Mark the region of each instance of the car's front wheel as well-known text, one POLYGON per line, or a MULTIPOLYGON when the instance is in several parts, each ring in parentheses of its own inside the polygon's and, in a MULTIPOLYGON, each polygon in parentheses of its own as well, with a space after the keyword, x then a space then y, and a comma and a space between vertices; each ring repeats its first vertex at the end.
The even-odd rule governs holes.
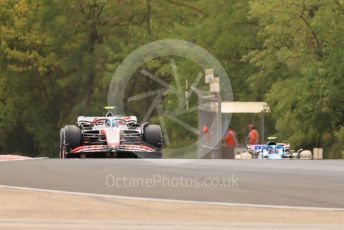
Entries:
POLYGON ((149 125, 145 127, 144 132, 144 141, 149 144, 153 146, 158 148, 162 148, 162 134, 161 127, 158 125, 149 125))
POLYGON ((163 158, 162 157, 163 139, 161 128, 159 125, 149 125, 144 128, 144 130, 143 139, 145 143, 152 146, 156 148, 157 151, 154 156, 153 155, 147 158, 163 158))
POLYGON ((60 158, 63 158, 68 157, 68 153, 73 149, 81 145, 82 139, 81 129, 78 126, 74 125, 66 125, 60 132, 60 155, 59 153, 60 158))

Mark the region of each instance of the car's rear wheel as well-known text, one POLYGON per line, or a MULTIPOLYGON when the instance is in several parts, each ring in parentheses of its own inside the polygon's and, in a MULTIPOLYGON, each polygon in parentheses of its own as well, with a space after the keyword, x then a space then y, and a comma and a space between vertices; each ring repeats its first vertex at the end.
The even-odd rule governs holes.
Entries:
POLYGON ((81 129, 78 126, 74 125, 68 125, 63 128, 64 133, 63 131, 64 144, 62 147, 61 155, 65 156, 63 157, 68 157, 68 152, 69 152, 73 149, 81 145, 82 139, 81 129))
POLYGON ((147 125, 144 130, 144 134, 143 138, 145 142, 157 148, 161 151, 163 143, 162 137, 163 139, 161 128, 159 125, 147 125))

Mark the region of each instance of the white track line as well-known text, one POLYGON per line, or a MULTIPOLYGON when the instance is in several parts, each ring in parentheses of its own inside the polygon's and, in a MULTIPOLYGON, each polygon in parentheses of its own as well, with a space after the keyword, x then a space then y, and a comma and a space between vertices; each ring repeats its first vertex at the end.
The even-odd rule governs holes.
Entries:
POLYGON ((233 230, 241 229, 245 230, 258 229, 267 229, 271 230, 280 229, 310 229, 314 230, 331 229, 343 229, 343 225, 337 224, 305 224, 283 223, 240 223, 236 222, 232 223, 200 222, 182 222, 170 221, 166 222, 154 221, 125 221, 93 220, 73 219, 40 219, 34 218, 30 219, 24 218, 18 219, 0 219, 0 227, 6 227, 6 229, 16 227, 16 228, 49 229, 51 228, 56 229, 110 229, 114 229, 159 230, 213 230, 228 230, 235 229, 233 230))
POLYGON ((98 194, 92 193, 78 192, 74 192, 59 190, 42 189, 36 188, 24 187, 16 186, 0 185, 0 188, 7 189, 23 190, 37 192, 45 192, 69 195, 84 196, 100 198, 123 199, 131 200, 146 201, 173 203, 191 204, 200 205, 214 205, 225 206, 238 207, 257 208, 280 209, 302 210, 317 211, 329 211, 344 212, 344 208, 336 208, 314 207, 297 206, 279 205, 270 205, 258 204, 236 203, 227 202, 195 201, 187 200, 169 199, 151 198, 126 196, 116 195, 98 194))
POLYGON ((15 161, 19 161, 34 160, 49 159, 48 157, 36 157, 34 158, 30 158, 16 159, 0 159, 0 162, 6 162, 15 161))

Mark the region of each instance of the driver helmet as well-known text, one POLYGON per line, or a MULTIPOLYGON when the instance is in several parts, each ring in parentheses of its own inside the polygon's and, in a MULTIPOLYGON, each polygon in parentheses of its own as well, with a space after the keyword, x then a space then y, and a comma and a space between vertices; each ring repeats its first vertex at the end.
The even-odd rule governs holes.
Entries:
POLYGON ((116 120, 114 119, 112 120, 111 121, 111 127, 117 127, 118 125, 116 120))
POLYGON ((112 120, 108 120, 106 121, 106 125, 110 127, 117 127, 118 125, 116 120, 114 119, 112 120))

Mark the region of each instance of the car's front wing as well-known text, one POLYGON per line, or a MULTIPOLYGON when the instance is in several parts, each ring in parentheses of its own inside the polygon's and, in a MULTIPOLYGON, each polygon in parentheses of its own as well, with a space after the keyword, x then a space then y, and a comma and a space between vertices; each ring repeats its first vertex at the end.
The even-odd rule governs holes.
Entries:
POLYGON ((83 145, 75 148, 71 150, 71 153, 83 153, 102 152, 156 152, 157 150, 149 146, 145 145, 137 145, 123 144, 125 145, 121 145, 117 148, 112 148, 107 145, 83 145))

